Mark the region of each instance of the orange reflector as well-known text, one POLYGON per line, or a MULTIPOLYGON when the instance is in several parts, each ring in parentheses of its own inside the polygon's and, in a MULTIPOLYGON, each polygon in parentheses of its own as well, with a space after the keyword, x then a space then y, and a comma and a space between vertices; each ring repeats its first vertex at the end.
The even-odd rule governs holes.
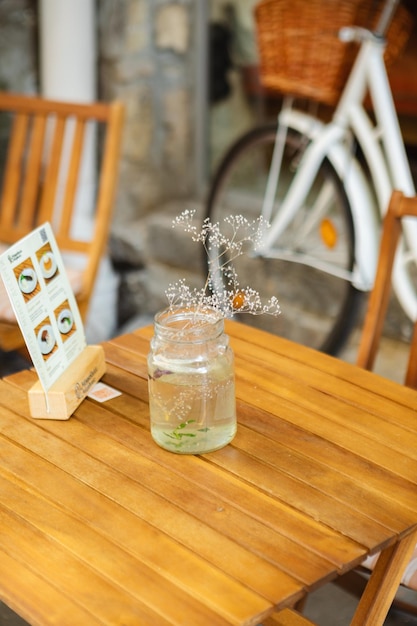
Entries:
POLYGON ((233 298, 232 303, 233 309, 237 310, 241 308, 245 302, 245 294, 242 292, 238 292, 233 298))
POLYGON ((338 235, 337 231, 332 221, 328 219, 324 219, 320 225, 320 232, 323 243, 329 248, 335 247, 337 243, 338 235))

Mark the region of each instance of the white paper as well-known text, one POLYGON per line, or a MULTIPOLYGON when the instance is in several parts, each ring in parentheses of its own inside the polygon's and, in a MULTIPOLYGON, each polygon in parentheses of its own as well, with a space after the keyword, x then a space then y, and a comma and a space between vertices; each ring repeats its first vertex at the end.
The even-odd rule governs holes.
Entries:
POLYGON ((76 300, 67 277, 59 249, 49 223, 45 223, 15 244, 9 247, 0 257, 0 272, 29 352, 43 388, 47 391, 57 379, 62 375, 73 360, 82 352, 86 345, 85 333, 76 300))

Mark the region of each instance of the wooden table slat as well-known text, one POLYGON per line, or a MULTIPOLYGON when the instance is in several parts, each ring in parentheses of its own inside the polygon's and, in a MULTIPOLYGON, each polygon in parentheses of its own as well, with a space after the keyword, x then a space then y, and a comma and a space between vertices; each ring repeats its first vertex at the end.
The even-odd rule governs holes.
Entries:
POLYGON ((57 578, 50 583, 36 573, 27 565, 12 557, 0 548, 0 560, 1 598, 12 610, 22 616, 24 620, 33 626, 42 626, 47 623, 58 624, 62 626, 74 626, 74 624, 87 624, 91 626, 103 626, 103 621, 97 618, 89 611, 79 605, 75 597, 67 597, 59 587, 59 579, 57 578))

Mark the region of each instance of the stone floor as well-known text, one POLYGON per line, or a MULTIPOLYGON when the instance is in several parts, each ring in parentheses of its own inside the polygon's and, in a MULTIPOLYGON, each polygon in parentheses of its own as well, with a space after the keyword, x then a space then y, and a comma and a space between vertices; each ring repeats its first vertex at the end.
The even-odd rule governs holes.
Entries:
MULTIPOLYGON (((307 616, 316 621, 321 626, 348 626, 356 604, 356 599, 350 596, 335 585, 329 584, 323 588, 311 594, 308 599, 304 612, 307 616)), ((379 357, 375 368, 378 373, 397 382, 402 382, 408 352, 406 344, 401 341, 387 338, 383 338, 381 345, 379 357)), ((413 617, 392 609, 385 622, 385 626, 417 626, 417 617, 413 617)), ((4 376, 9 371, 14 371, 22 368, 25 363, 19 355, 9 356, 0 355, 0 376, 4 376)), ((26 622, 20 618, 4 605, 0 603, 0 626, 26 626, 26 622)), ((355 330, 340 357, 349 362, 354 362, 359 338, 359 332, 355 330)), ((413 599, 417 604, 417 594, 413 592, 409 594, 413 599)), ((149 323, 150 319, 140 320, 145 323, 149 323)), ((184 622, 185 626, 194 626, 189 625, 184 622)), ((129 325, 135 326, 134 322, 129 325)))
MULTIPOLYGON (((373 371, 380 375, 402 384, 404 380, 408 357, 408 345, 404 341, 384 336, 381 340, 380 346, 373 371)), ((352 334, 348 342, 341 352, 339 356, 344 360, 351 363, 355 362, 357 353, 360 335, 359 330, 355 330, 352 334)))
MULTIPOLYGON (((349 626, 357 601, 334 584, 330 584, 311 594, 307 600, 306 606, 303 612, 308 617, 321 626, 349 626)), ((384 623, 384 626, 417 626, 417 616, 407 615, 398 611, 391 609, 384 623)), ((417 594, 413 592, 415 603, 417 594)))
POLYGON ((0 377, 10 374, 14 372, 19 371, 28 367, 28 362, 18 353, 5 353, 0 350, 0 377))

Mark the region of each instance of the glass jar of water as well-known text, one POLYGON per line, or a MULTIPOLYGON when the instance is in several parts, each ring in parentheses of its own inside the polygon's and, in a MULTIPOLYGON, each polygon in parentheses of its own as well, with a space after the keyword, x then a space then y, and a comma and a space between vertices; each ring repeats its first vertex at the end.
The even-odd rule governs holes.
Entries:
POLYGON ((151 349, 148 359, 150 419, 152 437, 158 445, 173 452, 181 454, 200 454, 221 448, 232 440, 236 431, 236 410, 234 376, 234 360, 228 337, 224 333, 224 320, 213 310, 193 310, 181 308, 170 308, 156 315, 154 323, 154 335, 151 341, 151 349))

